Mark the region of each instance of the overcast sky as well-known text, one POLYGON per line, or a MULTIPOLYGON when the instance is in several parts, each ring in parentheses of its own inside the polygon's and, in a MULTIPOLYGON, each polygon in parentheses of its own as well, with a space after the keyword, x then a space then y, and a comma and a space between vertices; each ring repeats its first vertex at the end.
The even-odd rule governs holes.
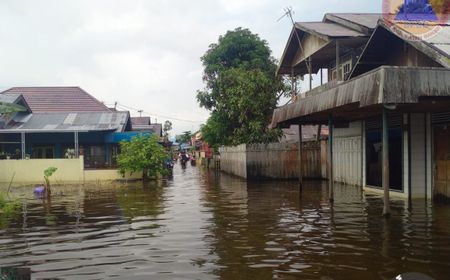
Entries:
MULTIPOLYGON (((195 122, 172 120, 175 134, 187 130, 197 130, 200 124, 206 121, 209 113, 199 107, 195 98, 197 89, 202 89, 202 66, 199 58, 204 54, 210 44, 216 42, 219 36, 229 30, 239 27, 248 28, 268 42, 275 58, 280 58, 291 29, 291 23, 286 19, 276 22, 287 6, 294 8, 296 21, 320 21, 326 12, 381 12, 381 0, 299 0, 295 1, 279 0, 141 0, 116 1, 112 0, 66 0, 40 1, 0 0, 0 91, 15 86, 80 86, 101 101, 109 105, 115 102, 133 108, 144 110, 148 115, 162 123, 169 117, 195 122)), ((131 115, 139 115, 134 110, 131 115)))

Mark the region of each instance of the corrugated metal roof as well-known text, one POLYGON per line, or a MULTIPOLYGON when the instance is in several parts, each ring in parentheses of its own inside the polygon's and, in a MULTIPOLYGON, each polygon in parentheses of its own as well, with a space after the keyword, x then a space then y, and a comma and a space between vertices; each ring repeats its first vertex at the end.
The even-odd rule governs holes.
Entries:
POLYGON ((296 27, 306 32, 329 37, 333 38, 340 37, 362 37, 367 35, 343 26, 335 23, 313 22, 302 22, 300 23, 296 23, 296 27))
POLYGON ((439 31, 433 36, 427 39, 425 39, 425 42, 429 44, 436 49, 445 54, 447 54, 447 56, 450 56, 450 26, 448 25, 442 25, 441 28, 443 28, 439 31))
POLYGON ((132 125, 132 130, 135 131, 147 131, 152 132, 158 135, 162 135, 162 124, 155 123, 157 124, 143 125, 132 125))
POLYGON ((24 98, 33 113, 58 112, 109 112, 110 110, 103 104, 85 91, 79 87, 14 87, 1 93, 0 95, 21 94, 24 98))
POLYGON ((420 97, 432 97, 437 96, 446 97, 450 96, 450 70, 443 68, 416 68, 404 67, 384 66, 319 93, 310 95, 293 103, 279 108, 274 111, 271 127, 275 127, 296 120, 309 119, 310 123, 318 122, 318 114, 323 113, 321 117, 325 116, 325 119, 321 119, 321 121, 327 120, 327 112, 332 112, 329 110, 345 110, 347 114, 354 113, 355 107, 350 110, 344 106, 355 104, 356 108, 366 111, 368 107, 383 104, 411 104, 418 103, 420 97))
POLYGON ((377 14, 357 13, 334 13, 330 14, 326 14, 330 16, 339 18, 355 24, 363 26, 370 29, 375 29, 381 16, 381 14, 377 14))
POLYGON ((109 130, 119 132, 124 131, 128 120, 128 112, 82 112, 78 113, 35 113, 31 114, 23 113, 19 113, 12 121, 8 123, 5 129, 1 129, 0 133, 10 132, 31 131, 35 132, 44 131, 64 132, 65 131, 105 131, 109 130), (101 123, 101 121, 106 119, 111 121, 108 123, 101 123))
POLYGON ((131 117, 131 122, 133 126, 136 125, 150 125, 151 123, 151 121, 150 117, 131 117))

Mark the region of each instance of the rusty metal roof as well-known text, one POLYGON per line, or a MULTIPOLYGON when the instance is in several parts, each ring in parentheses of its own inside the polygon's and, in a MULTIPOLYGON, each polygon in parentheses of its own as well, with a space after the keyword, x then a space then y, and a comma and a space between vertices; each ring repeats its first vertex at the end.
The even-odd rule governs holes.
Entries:
POLYGON ((4 129, 0 129, 0 133, 38 132, 71 132, 78 131, 82 132, 93 131, 112 131, 121 132, 125 130, 129 119, 129 112, 125 112, 89 112, 67 113, 34 113, 30 114, 26 113, 20 113, 16 116, 6 125, 4 129))
POLYGON ((424 40, 424 42, 448 57, 450 57, 450 24, 445 24, 447 25, 442 25, 439 27, 443 28, 434 35, 424 40))
POLYGON ((358 47, 365 44, 376 26, 381 14, 360 14, 362 13, 352 14, 349 13, 345 14, 326 14, 321 22, 300 22, 296 23, 292 30, 279 64, 277 74, 291 74, 292 69, 298 75, 302 75, 308 72, 306 68, 302 65, 293 65, 294 59, 299 49, 299 45, 297 35, 301 39, 310 34, 328 42, 328 45, 320 47, 311 54, 315 62, 313 64, 313 72, 317 70, 324 60, 328 63, 328 56, 335 56, 335 49, 334 40, 341 39, 342 46, 354 47, 358 47))
POLYGON ((132 130, 134 131, 151 132, 157 135, 161 136, 162 134, 162 124, 156 123, 155 124, 143 125, 139 125, 133 124, 132 126, 132 130))
POLYGON ((274 111, 271 127, 283 126, 300 122, 305 124, 326 123, 328 113, 339 114, 345 115, 347 118, 353 114, 357 114, 358 109, 360 114, 368 114, 368 108, 375 105, 386 104, 413 104, 419 102, 419 98, 426 97, 450 97, 450 69, 442 68, 420 68, 387 66, 383 66, 379 68, 323 91, 312 94, 293 103, 279 108, 274 111))
POLYGON ((325 39, 333 38, 352 37, 363 37, 367 35, 335 23, 325 22, 303 22, 294 24, 297 28, 308 33, 316 35, 320 37, 325 37, 325 39))
POLYGON ((367 13, 329 13, 324 16, 324 21, 328 21, 328 20, 339 23, 354 29, 357 30, 362 27, 362 31, 373 29, 375 29, 382 14, 374 13, 373 14, 367 13))
POLYGON ((131 117, 131 122, 133 126, 136 125, 150 125, 151 123, 151 121, 150 117, 131 117))
POLYGON ((33 113, 58 112, 109 112, 110 110, 103 104, 85 91, 79 87, 14 87, 1 93, 0 95, 8 95, 12 94, 15 95, 19 94, 22 95, 33 113))

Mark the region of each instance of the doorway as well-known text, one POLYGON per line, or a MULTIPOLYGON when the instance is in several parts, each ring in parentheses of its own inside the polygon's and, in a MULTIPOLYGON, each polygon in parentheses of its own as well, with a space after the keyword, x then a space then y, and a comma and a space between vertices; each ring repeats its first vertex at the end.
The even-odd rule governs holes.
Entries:
POLYGON ((435 165, 434 180, 434 190, 433 195, 435 200, 450 200, 450 126, 446 125, 434 127, 434 161, 435 165))
MULTIPOLYGON (((381 129, 366 130, 366 168, 367 180, 366 184, 369 186, 382 187, 382 133, 381 129)), ((402 162, 402 132, 401 128, 389 128, 389 135, 389 185, 391 190, 403 191, 402 169, 403 171, 402 162)))

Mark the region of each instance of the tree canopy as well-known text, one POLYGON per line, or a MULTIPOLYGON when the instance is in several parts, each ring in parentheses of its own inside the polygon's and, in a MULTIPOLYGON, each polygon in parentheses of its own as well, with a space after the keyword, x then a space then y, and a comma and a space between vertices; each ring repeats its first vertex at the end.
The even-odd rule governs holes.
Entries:
POLYGON ((159 144, 156 136, 140 135, 132 138, 130 142, 121 141, 120 146, 120 153, 117 158, 118 168, 119 166, 119 172, 123 175, 127 172, 142 172, 143 176, 143 180, 147 180, 148 177, 155 177, 159 174, 165 174, 166 170, 164 164, 168 156, 165 151, 162 145, 159 144))
POLYGON ((183 134, 179 135, 176 136, 176 141, 181 144, 189 144, 191 143, 191 139, 193 135, 191 131, 184 131, 183 134))
POLYGON ((276 60, 271 56, 271 52, 266 41, 261 39, 247 29, 238 28, 219 37, 218 43, 210 45, 208 50, 201 59, 204 67, 204 78, 205 88, 197 92, 197 99, 201 107, 211 111, 211 115, 207 122, 202 128, 202 134, 204 139, 213 145, 235 145, 245 143, 267 142, 276 141, 280 135, 280 130, 268 130, 268 125, 279 98, 287 89, 281 78, 276 76, 276 60))

